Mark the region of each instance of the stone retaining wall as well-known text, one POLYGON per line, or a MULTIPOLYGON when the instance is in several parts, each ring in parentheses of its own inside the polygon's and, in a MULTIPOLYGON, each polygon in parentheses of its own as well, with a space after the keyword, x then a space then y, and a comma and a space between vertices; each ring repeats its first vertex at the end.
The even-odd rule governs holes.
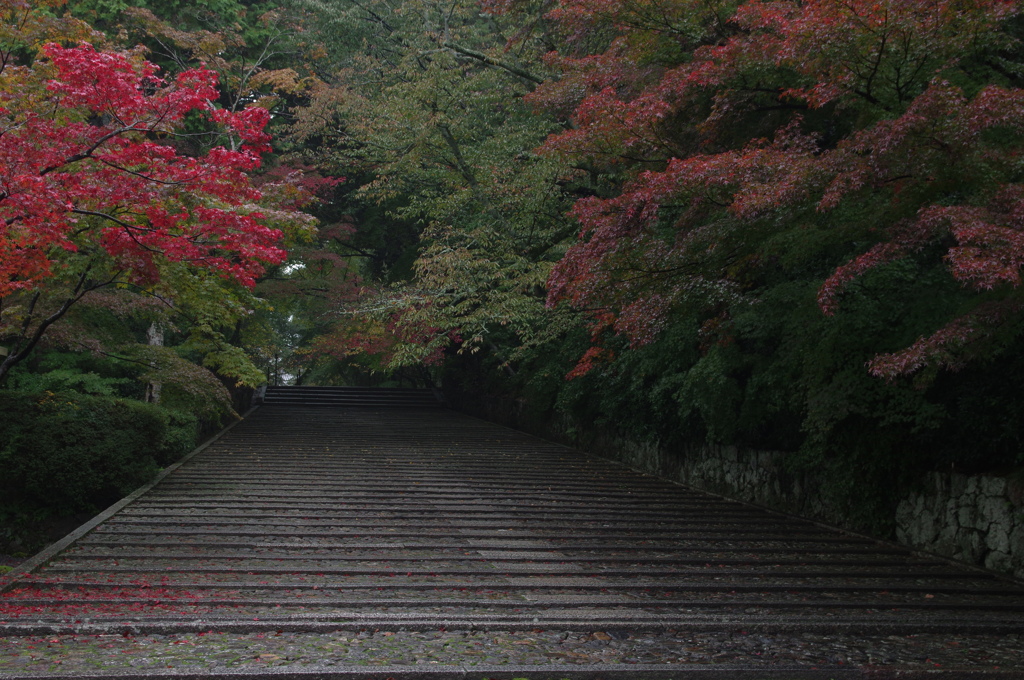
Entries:
MULTIPOLYGON (((687 451, 667 450, 656 443, 640 443, 616 437, 565 420, 539 423, 525 417, 522 402, 478 397, 458 405, 469 413, 623 462, 633 468, 701 489, 840 526, 848 525, 842 510, 829 506, 818 492, 822 485, 811 473, 794 474, 786 470, 779 452, 746 450, 735 447, 704 447, 687 451)), ((896 539, 905 545, 1024 579, 1024 475, 1013 478, 932 473, 924 480, 919 491, 900 501, 895 512, 896 539)))
POLYGON ((1024 578, 1024 480, 1019 477, 971 476, 956 474, 931 473, 921 491, 910 495, 900 503, 896 511, 897 539, 907 545, 1024 578))
MULTIPOLYGON (((1024 479, 942 473, 931 473, 925 478, 920 491, 910 494, 899 503, 894 514, 896 540, 910 547, 948 557, 1024 579, 1024 479)), ((811 474, 793 475, 783 467, 781 453, 766 451, 742 450, 735 447, 704 447, 695 452, 667 452, 652 444, 636 444, 621 440, 612 445, 600 447, 600 451, 629 465, 698 488, 841 526, 846 518, 835 508, 830 507, 815 490, 822 487, 811 474)))
POLYGON ((607 440, 596 439, 581 444, 580 448, 620 461, 635 469, 641 470, 696 488, 793 514, 823 521, 840 527, 848 524, 842 510, 829 505, 817 491, 823 486, 814 473, 792 473, 783 463, 784 454, 779 452, 744 449, 733 446, 705 446, 684 451, 666 450, 654 443, 641 444, 620 438, 607 440))

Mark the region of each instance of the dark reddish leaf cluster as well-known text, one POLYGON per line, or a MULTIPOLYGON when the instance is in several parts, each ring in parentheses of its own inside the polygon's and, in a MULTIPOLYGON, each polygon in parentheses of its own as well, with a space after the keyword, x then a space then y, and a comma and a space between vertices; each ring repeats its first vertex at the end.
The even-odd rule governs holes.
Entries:
MULTIPOLYGON (((940 244, 947 244, 944 261, 952 277, 979 291, 1018 288, 1024 259, 1024 195, 1015 170, 1024 126, 1024 91, 1006 82, 978 82, 963 63, 989 63, 996 51, 1016 45, 1004 23, 1020 13, 1019 3, 1003 0, 875 0, 729 3, 722 2, 638 3, 615 0, 562 0, 547 16, 565 27, 570 46, 547 59, 564 77, 543 84, 531 97, 539 105, 570 113, 574 125, 550 138, 544 150, 587 168, 627 174, 619 194, 580 199, 572 212, 582 227, 579 240, 551 273, 549 305, 565 303, 594 312, 595 342, 606 328, 625 335, 636 346, 653 340, 670 311, 682 303, 703 304, 711 311, 742 289, 762 260, 754 244, 772 232, 801 220, 841 220, 853 206, 873 204, 876 222, 855 226, 872 244, 833 272, 822 286, 818 300, 825 314, 835 313, 849 284, 868 270, 940 244), (614 35, 603 52, 587 52, 587 32, 599 29, 614 35)), ((999 314, 971 312, 904 351, 871 365, 875 374, 891 376, 946 359, 936 349, 965 344, 999 314)), ((607 352, 590 351, 572 374, 582 374, 607 352)), ((1017 303, 1007 300, 1004 317, 1017 303)))

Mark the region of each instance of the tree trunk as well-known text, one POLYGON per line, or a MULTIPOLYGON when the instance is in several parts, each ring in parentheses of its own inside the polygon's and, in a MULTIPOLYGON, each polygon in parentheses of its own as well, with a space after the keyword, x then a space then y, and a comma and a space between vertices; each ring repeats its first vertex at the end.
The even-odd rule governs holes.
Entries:
MULTIPOLYGON (((148 345, 152 346, 164 346, 164 332, 157 322, 153 321, 147 332, 148 345)), ((158 381, 151 381, 147 388, 147 401, 156 404, 160 402, 162 387, 162 383, 158 381)))

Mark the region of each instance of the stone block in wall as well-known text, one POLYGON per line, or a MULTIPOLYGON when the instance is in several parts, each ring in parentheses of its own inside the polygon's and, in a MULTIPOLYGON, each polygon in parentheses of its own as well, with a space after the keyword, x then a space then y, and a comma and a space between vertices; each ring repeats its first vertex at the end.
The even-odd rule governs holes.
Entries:
POLYGON ((956 527, 960 527, 959 518, 959 507, 958 499, 952 498, 948 498, 944 499, 940 498, 940 502, 942 502, 942 511, 940 515, 942 524, 949 526, 956 527))
POLYGON ((997 525, 1005 528, 1008 530, 1012 527, 1014 520, 1013 515, 1011 511, 1013 508, 1009 501, 1003 496, 982 496, 978 504, 979 514, 979 523, 986 524, 986 527, 979 527, 986 529, 997 525))
MULTIPOLYGON (((896 530, 898 541, 916 548, 930 549, 938 538, 939 526, 935 510, 926 501, 926 497, 921 494, 916 494, 901 501, 896 510, 896 530)), ((954 534, 948 537, 951 542, 955 536, 954 534)))
POLYGON ((985 556, 984 563, 985 567, 994 571, 1005 573, 1013 573, 1013 564, 1010 555, 1006 552, 994 551, 985 556))
POLYGON ((973 564, 981 564, 986 551, 983 536, 978 530, 963 527, 956 533, 956 539, 957 551, 954 555, 955 558, 973 564))
POLYGON ((989 550, 1009 554, 1010 550, 1010 533, 1013 527, 1007 523, 993 522, 988 530, 985 534, 985 545, 989 550))
POLYGON ((979 495, 976 491, 972 492, 967 492, 957 495, 948 495, 943 496, 954 500, 959 507, 966 507, 973 508, 977 506, 979 495))
POLYGON ((917 546, 927 546, 933 543, 939 537, 939 528, 934 513, 930 512, 923 512, 918 517, 917 521, 918 539, 917 546))
POLYGON ((979 526, 980 520, 980 513, 978 508, 975 504, 969 505, 959 505, 956 514, 956 522, 959 526, 974 529, 982 529, 987 528, 987 524, 985 527, 979 526))
POLYGON ((1007 482, 1005 478, 999 477, 984 476, 979 478, 979 492, 983 495, 993 497, 1005 498, 1007 489, 1007 482))
POLYGON ((954 556, 958 551, 958 544, 957 537, 959 532, 959 528, 955 523, 939 522, 939 529, 938 534, 931 548, 926 548, 941 555, 954 556))

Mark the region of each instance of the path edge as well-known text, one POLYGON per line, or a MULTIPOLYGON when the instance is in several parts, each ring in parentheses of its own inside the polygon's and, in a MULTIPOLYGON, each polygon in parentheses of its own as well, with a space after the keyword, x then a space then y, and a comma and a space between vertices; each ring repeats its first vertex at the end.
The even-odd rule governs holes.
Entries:
POLYGON ((115 503, 62 538, 20 564, 11 571, 0 576, 0 594, 7 592, 19 581, 48 562, 61 552, 128 505, 148 492, 183 465, 188 462, 214 443, 218 441, 257 410, 258 405, 249 409, 238 419, 209 438, 179 460, 164 469, 151 481, 115 503))

